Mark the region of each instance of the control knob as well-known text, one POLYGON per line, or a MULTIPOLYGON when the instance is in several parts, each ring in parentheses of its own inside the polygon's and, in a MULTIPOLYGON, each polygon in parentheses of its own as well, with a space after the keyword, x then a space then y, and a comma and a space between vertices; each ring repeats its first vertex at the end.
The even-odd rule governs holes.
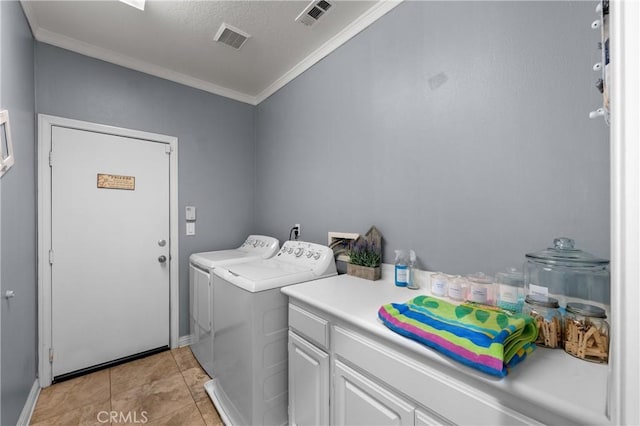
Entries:
POLYGON ((295 252, 295 256, 298 257, 299 257, 304 253, 304 249, 302 248, 298 248, 295 252))
POLYGON ((314 257, 315 260, 318 260, 321 256, 320 252, 316 252, 313 257, 314 257))

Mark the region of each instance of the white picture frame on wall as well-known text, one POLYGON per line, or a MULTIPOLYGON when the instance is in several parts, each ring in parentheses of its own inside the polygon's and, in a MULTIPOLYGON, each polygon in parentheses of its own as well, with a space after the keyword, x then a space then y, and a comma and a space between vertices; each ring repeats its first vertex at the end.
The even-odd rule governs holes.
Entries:
POLYGON ((0 178, 12 167, 15 162, 13 149, 8 110, 2 110, 0 113, 0 132, 1 148, 0 171, 0 178))

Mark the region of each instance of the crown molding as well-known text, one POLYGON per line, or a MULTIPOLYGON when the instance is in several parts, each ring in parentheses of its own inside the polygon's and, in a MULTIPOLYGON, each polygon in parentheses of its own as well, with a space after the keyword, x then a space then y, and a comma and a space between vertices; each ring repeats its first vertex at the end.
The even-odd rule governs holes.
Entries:
POLYGON ((31 30, 32 34, 35 38, 35 31, 39 28, 39 24, 36 17, 36 14, 33 9, 30 1, 24 0, 19 0, 26 18, 31 30))
POLYGON ((373 6, 357 19, 344 29, 276 80, 264 90, 256 96, 256 104, 260 103, 328 55, 365 29, 383 16, 403 2, 405 0, 383 0, 373 6))
POLYGON ((252 105, 257 105, 287 84, 383 16, 405 0, 382 0, 370 8, 362 15, 348 26, 285 73, 256 96, 231 89, 128 56, 41 28, 29 0, 20 0, 33 35, 36 40, 81 54, 181 84, 252 105))
POLYGON ((241 92, 230 89, 156 65, 143 61, 138 60, 128 56, 65 36, 59 34, 39 27, 34 33, 36 40, 79 53, 83 55, 95 58, 138 71, 195 88, 218 95, 253 105, 255 105, 256 101, 255 97, 241 92))

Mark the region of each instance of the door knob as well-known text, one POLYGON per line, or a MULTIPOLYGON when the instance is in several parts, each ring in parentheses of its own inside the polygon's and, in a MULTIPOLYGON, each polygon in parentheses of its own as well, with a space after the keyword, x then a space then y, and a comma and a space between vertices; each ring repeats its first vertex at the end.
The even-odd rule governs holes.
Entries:
POLYGON ((167 259, 168 258, 164 255, 162 255, 158 257, 158 262, 161 263, 165 263, 167 259))

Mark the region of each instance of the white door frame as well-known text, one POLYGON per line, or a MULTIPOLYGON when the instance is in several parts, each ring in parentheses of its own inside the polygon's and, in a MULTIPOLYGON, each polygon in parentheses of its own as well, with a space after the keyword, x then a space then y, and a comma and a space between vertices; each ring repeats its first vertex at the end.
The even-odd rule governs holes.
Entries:
POLYGON ((177 347, 179 328, 179 290, 178 209, 178 158, 177 147, 178 141, 176 137, 110 126, 47 115, 39 114, 38 119, 38 274, 38 353, 39 359, 38 366, 40 387, 50 386, 52 379, 52 368, 49 359, 49 348, 51 348, 52 325, 51 320, 52 316, 51 307, 52 300, 51 287, 51 266, 49 262, 49 251, 51 247, 51 174, 49 154, 51 150, 52 127, 56 126, 133 138, 168 144, 171 150, 170 161, 169 197, 170 207, 170 257, 169 261, 170 271, 170 347, 177 347))
POLYGON ((640 368, 637 357, 640 346, 640 315, 638 309, 640 298, 638 283, 640 279, 640 185, 640 124, 637 119, 640 112, 640 41, 640 2, 633 0, 613 0, 610 7, 611 27, 611 65, 612 69, 611 84, 611 227, 611 328, 609 400, 608 410, 612 424, 640 424, 640 368))

